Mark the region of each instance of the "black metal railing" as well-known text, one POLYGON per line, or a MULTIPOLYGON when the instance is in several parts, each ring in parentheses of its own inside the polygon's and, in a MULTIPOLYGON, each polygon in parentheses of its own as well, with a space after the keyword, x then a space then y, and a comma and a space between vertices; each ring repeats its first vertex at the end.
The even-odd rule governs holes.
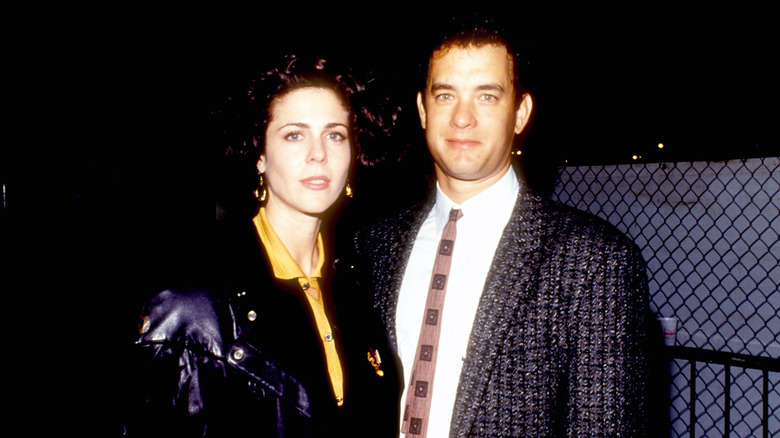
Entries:
MULTIPOLYGON (((733 423, 732 418, 733 405, 732 400, 732 388, 734 384, 732 367, 743 370, 756 370, 761 372, 760 423, 761 436, 765 438, 770 437, 770 415, 775 415, 774 411, 770 412, 770 373, 780 373, 780 359, 753 356, 686 347, 674 346, 668 348, 670 359, 677 361, 686 361, 689 369, 687 385, 689 389, 687 402, 688 418, 688 433, 691 438, 703 436, 710 436, 718 428, 717 424, 710 423, 707 431, 698 422, 700 409, 696 406, 699 402, 700 388, 698 387, 699 371, 702 366, 720 365, 722 367, 723 381, 722 405, 720 430, 725 438, 731 436, 734 423, 741 424, 744 431, 751 434, 745 436, 758 436, 755 425, 746 424, 742 417, 733 423)), ((713 404, 703 407, 708 411, 715 411, 713 404)), ((683 397, 682 393, 677 397, 683 397)), ((713 418, 718 419, 716 414, 713 418)))

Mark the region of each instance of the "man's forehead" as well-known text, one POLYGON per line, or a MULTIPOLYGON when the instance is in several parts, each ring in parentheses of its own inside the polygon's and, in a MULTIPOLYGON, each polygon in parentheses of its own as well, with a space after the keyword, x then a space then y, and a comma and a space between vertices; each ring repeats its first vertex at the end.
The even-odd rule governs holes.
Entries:
POLYGON ((511 84, 513 75, 512 68, 512 58, 505 47, 499 44, 486 44, 477 46, 472 44, 467 46, 453 46, 440 49, 433 53, 427 81, 429 86, 434 85, 456 85, 452 82, 467 80, 481 82, 511 84))

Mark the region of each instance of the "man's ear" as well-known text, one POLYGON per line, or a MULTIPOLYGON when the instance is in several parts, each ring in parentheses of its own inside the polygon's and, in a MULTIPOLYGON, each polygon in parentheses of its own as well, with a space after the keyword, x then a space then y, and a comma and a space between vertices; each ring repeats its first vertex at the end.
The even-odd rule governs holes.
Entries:
POLYGON ((257 162, 257 167, 258 171, 260 174, 264 174, 266 170, 266 159, 264 154, 259 156, 259 158, 257 162))
POLYGON ((423 97, 422 92, 418 92, 417 97, 417 106, 422 128, 426 130, 426 121, 427 121, 425 109, 423 101, 423 97))
POLYGON ((523 96, 519 106, 516 113, 516 123, 514 131, 516 135, 521 133, 529 123, 533 110, 533 99, 530 93, 525 93, 523 96))

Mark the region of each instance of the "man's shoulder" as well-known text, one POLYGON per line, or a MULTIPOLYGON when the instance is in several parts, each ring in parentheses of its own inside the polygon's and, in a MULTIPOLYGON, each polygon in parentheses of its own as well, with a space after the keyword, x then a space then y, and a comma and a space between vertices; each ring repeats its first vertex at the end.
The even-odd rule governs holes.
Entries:
POLYGON ((573 242, 577 241, 591 245, 636 249, 635 243, 623 232, 606 220, 591 213, 551 200, 542 200, 543 221, 542 225, 553 239, 566 242, 573 242))
POLYGON ((399 232, 412 229, 415 225, 423 219, 431 207, 431 203, 427 201, 423 201, 404 207, 398 209, 374 220, 357 228, 355 235, 355 240, 360 241, 376 239, 386 240, 389 236, 397 236, 399 232))

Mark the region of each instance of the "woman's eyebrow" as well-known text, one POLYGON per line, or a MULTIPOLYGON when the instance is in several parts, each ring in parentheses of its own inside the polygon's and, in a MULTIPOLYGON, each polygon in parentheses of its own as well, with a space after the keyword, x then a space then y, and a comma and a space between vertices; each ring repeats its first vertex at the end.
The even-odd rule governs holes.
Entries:
MULTIPOLYGON (((311 127, 309 124, 300 122, 291 122, 293 123, 288 123, 278 128, 277 132, 282 130, 288 127, 297 127, 303 129, 310 129, 311 127)), ((325 129, 331 129, 339 127, 343 127, 344 129, 348 129, 348 126, 346 124, 338 122, 332 122, 325 125, 325 129)))
POLYGON ((305 129, 307 129, 311 127, 309 125, 305 123, 294 122, 292 123, 288 123, 278 128, 277 132, 291 126, 300 128, 305 129))

